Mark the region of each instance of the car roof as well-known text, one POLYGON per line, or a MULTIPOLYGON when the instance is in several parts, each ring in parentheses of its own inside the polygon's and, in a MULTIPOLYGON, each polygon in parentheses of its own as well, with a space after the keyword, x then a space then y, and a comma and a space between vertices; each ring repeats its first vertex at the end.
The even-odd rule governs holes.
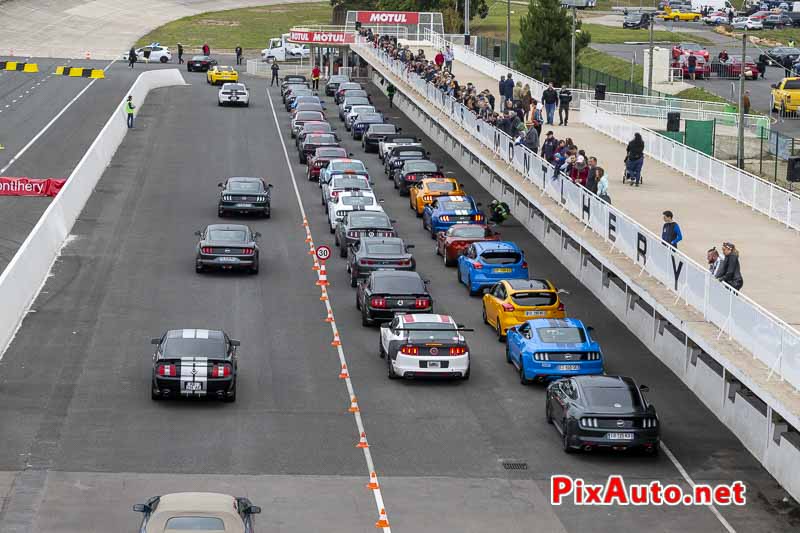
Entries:
POLYGON ((228 180, 229 181, 246 182, 259 181, 259 182, 263 179, 259 177, 244 177, 240 176, 238 177, 229 177, 228 180))
POLYGON ((371 275, 376 278, 385 277, 389 277, 413 279, 421 279, 420 275, 417 272, 413 271, 387 270, 378 270, 372 272, 371 275))
POLYGON ((206 229, 210 231, 213 230, 243 230, 250 231, 249 226, 240 224, 212 224, 208 225, 206 229))
POLYGON ((159 497, 158 505, 148 522, 148 531, 162 531, 168 519, 178 516, 210 516, 219 518, 223 520, 225 531, 236 533, 243 531, 243 523, 237 512, 237 500, 232 496, 219 493, 191 492, 183 492, 163 495, 159 497), (150 529, 151 524, 155 529, 150 529))
POLYGON ((538 318, 526 321, 534 328, 567 328, 572 327, 585 328, 581 320, 573 318, 552 319, 544 318, 538 318))
POLYGON ((362 160, 355 159, 351 158, 337 158, 331 160, 330 163, 332 165, 336 163, 342 163, 355 162, 359 163, 364 164, 362 160))
POLYGON ((581 376, 575 376, 573 377, 581 386, 586 387, 620 388, 621 389, 636 389, 635 381, 631 378, 626 376, 600 375, 585 375, 581 376))
POLYGON ((528 291, 532 290, 541 291, 554 291, 555 289, 549 281, 545 279, 532 279, 528 280, 514 279, 504 280, 504 281, 512 291, 528 291))
POLYGON ((224 334, 221 330, 199 329, 174 329, 166 331, 166 338, 177 338, 200 339, 220 339, 224 338, 224 334))
POLYGON ((513 251, 518 252, 520 250, 516 243, 509 241, 478 241, 473 244, 478 252, 491 251, 513 251))
POLYGON ((449 323, 456 326, 455 320, 450 315, 433 314, 422 314, 413 313, 409 314, 404 314, 398 315, 401 323, 449 323))
POLYGON ((447 196, 443 196, 437 199, 437 206, 444 202, 465 202, 473 200, 470 196, 460 195, 449 195, 447 196))

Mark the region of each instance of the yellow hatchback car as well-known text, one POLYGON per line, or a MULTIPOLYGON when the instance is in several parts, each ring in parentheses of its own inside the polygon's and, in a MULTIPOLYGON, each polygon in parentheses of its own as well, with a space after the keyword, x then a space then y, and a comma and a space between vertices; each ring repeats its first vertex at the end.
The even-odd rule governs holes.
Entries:
POLYGON ((219 65, 211 67, 207 72, 207 83, 214 85, 222 84, 228 82, 238 82, 239 75, 237 71, 230 66, 217 66, 219 65))
POLYGON ((431 204, 434 199, 440 196, 465 196, 466 194, 461 184, 454 178, 442 178, 425 178, 409 190, 410 205, 411 209, 415 211, 417 217, 422 217, 426 205, 431 204))
POLYGON ((505 280, 495 283, 483 297, 483 321, 494 328, 500 341, 504 339, 508 328, 521 324, 529 320, 538 318, 551 319, 565 318, 565 308, 559 297, 559 291, 547 280, 539 279, 529 280, 505 280))

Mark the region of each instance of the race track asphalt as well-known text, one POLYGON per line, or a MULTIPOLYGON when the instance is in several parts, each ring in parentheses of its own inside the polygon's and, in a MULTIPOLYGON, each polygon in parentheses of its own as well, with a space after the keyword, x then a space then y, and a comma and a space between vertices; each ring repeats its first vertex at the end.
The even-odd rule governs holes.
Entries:
MULTIPOLYGON (((181 490, 214 490, 248 496, 265 510, 257 521, 260 531, 372 532, 377 515, 371 492, 363 487, 369 478, 342 380, 310 258, 291 177, 279 137, 284 138, 316 244, 332 244, 316 184, 307 182, 287 130, 288 118, 277 91, 259 79, 248 79, 253 101, 250 108, 218 108, 215 89, 206 86, 201 74, 186 75, 192 86, 155 90, 142 107, 136 129, 129 133, 72 231, 73 236, 0 366, 0 532, 36 531, 62 533, 137 529, 130 506, 152 495, 181 490), (222 328, 241 341, 239 396, 235 404, 178 401, 153 403, 148 394, 152 351, 148 340, 169 328, 222 328), (263 234, 259 276, 193 273, 194 230, 216 221, 217 182, 230 175, 261 175, 274 185, 272 218, 246 221, 263 234), (275 103, 281 128, 275 127, 269 99, 275 103)), ((443 267, 426 232, 386 179, 377 156, 363 153, 335 116, 335 107, 327 97, 329 114, 350 151, 365 160, 401 236, 415 247, 418 271, 429 280, 437 312, 449 314, 476 331, 469 334, 473 369, 469 382, 389 381, 377 352, 378 330, 362 327, 341 258, 329 260, 329 292, 393 530, 414 532, 647 531, 725 532, 709 509, 696 507, 552 507, 548 502, 550 474, 571 474, 595 483, 619 473, 629 482, 687 483, 666 455, 655 458, 619 453, 563 454, 556 431, 544 421, 543 386, 520 386, 516 372, 504 361, 503 346, 481 320, 480 302, 456 282, 455 269, 443 267), (504 471, 504 460, 527 462, 527 471, 504 471)), ((738 441, 649 351, 513 219, 502 228, 503 237, 517 242, 526 252, 534 276, 548 278, 571 294, 564 297, 568 313, 594 326, 606 356, 606 372, 631 375, 651 387, 650 398, 659 409, 665 442, 695 482, 746 482, 748 505, 719 510, 737 532, 788 531, 799 526, 796 507, 780 504, 785 493, 738 441)), ((486 206, 491 197, 444 152, 427 140, 432 156, 486 206)), ((394 109, 386 114, 406 132, 425 133, 394 109)), ((375 101, 386 112, 387 101, 371 86, 375 101)))

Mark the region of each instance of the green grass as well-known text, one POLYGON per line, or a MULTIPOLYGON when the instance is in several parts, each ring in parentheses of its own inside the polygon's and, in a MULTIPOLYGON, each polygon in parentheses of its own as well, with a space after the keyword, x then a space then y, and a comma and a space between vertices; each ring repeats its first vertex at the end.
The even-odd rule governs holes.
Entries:
MULTIPOLYGON (((631 62, 615 56, 591 48, 587 48, 581 51, 578 58, 580 65, 600 71, 621 79, 631 81, 631 71, 632 67, 631 62)), ((633 66, 633 83, 643 84, 643 67, 639 63, 633 66)))
MULTIPOLYGON (((582 28, 591 34, 591 43, 604 44, 619 44, 630 41, 639 41, 641 42, 649 40, 649 30, 643 29, 623 29, 621 26, 615 27, 597 24, 592 24, 584 22, 582 28)), ((695 34, 659 30, 654 32, 654 41, 677 42, 694 42, 701 45, 706 44, 710 44, 710 41, 695 34)))
POLYGON ((702 88, 696 87, 684 90, 674 95, 678 98, 723 103, 730 103, 729 101, 710 92, 702 88))
MULTIPOLYGON (((757 37, 766 38, 773 41, 777 41, 786 45, 790 39, 800 43, 800 28, 787 28, 785 29, 779 29, 755 31, 748 32, 748 35, 757 37)), ((735 32, 736 38, 740 44, 742 32, 735 32)), ((753 45, 748 43, 748 48, 756 49, 753 45)))
POLYGON ((166 24, 152 31, 137 41, 137 46, 158 42, 171 47, 174 53, 176 43, 181 42, 187 50, 201 47, 203 43, 208 43, 212 50, 231 50, 238 46, 248 49, 260 50, 268 46, 269 38, 279 36, 295 26, 306 26, 331 23, 331 7, 329 2, 317 3, 278 5, 236 9, 212 12, 182 18, 166 24))
MULTIPOLYGON (((498 0, 490 4, 489 13, 485 19, 475 18, 470 22, 470 34, 479 35, 501 39, 506 39, 507 3, 498 0)), ((522 5, 511 3, 511 38, 512 42, 518 42, 520 37, 520 19, 527 14, 528 9, 526 5, 522 5)))

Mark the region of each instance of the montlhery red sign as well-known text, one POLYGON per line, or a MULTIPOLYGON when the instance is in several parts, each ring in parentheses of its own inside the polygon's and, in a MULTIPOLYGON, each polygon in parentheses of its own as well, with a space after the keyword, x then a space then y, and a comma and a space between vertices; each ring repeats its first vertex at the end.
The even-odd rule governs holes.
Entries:
POLYGON ((356 20, 363 24, 388 24, 386 25, 397 24, 413 25, 419 23, 419 12, 401 12, 379 11, 358 11, 356 20))
POLYGON ((322 31, 304 31, 292 30, 288 40, 293 43, 312 44, 329 44, 336 45, 351 44, 355 42, 355 36, 352 32, 322 31))
POLYGON ((56 196, 67 180, 60 178, 52 178, 40 179, 24 177, 0 177, 0 196, 56 196))

